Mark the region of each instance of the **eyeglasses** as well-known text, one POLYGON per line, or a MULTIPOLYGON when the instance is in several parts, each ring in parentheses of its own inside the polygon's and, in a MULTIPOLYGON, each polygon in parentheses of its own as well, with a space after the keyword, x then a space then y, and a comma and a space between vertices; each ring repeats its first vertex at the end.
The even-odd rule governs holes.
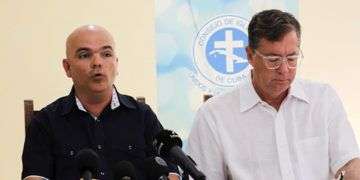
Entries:
POLYGON ((288 68, 293 69, 297 67, 298 60, 303 58, 303 53, 302 55, 301 49, 298 54, 291 55, 287 56, 278 56, 270 55, 268 56, 263 54, 256 50, 253 51, 256 53, 254 54, 259 56, 264 60, 266 68, 271 69, 271 70, 278 69, 282 63, 282 62, 286 62, 288 66, 288 68))

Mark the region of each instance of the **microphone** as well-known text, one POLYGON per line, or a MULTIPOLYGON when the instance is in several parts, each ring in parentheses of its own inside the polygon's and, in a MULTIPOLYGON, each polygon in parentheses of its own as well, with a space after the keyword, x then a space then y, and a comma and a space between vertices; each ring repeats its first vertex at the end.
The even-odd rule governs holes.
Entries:
POLYGON ((114 180, 137 180, 135 168, 134 168, 133 164, 128 161, 121 161, 117 163, 116 164, 113 168, 114 176, 114 180))
POLYGON ((99 157, 96 152, 95 152, 91 149, 82 149, 76 154, 75 158, 78 169, 81 176, 84 180, 90 180, 97 175, 99 169, 100 163, 99 157))
POLYGON ((165 130, 160 131, 155 137, 153 144, 155 147, 158 155, 168 158, 176 164, 180 166, 184 171, 189 173, 191 177, 195 180, 205 180, 206 178, 204 174, 196 168, 195 163, 183 152, 181 148, 182 146, 182 141, 180 137, 173 131, 163 129, 165 130))
POLYGON ((144 164, 145 172, 148 180, 168 180, 169 170, 169 169, 166 162, 161 158, 156 156, 157 157, 150 157, 146 159, 145 158, 144 164))

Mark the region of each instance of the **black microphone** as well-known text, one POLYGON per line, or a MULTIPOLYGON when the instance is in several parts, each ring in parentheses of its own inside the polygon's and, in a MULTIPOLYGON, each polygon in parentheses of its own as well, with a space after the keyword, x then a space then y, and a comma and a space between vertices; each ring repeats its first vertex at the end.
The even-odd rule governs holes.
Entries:
POLYGON ((170 171, 168 167, 166 162, 161 158, 156 156, 157 157, 150 157, 146 159, 145 158, 144 164, 145 172, 148 180, 168 180, 169 171, 170 171))
POLYGON ((134 168, 133 164, 128 161, 121 161, 117 163, 116 164, 113 168, 114 176, 114 180, 137 180, 135 168, 134 168))
POLYGON ((157 154, 166 158, 168 158, 176 164, 180 166, 184 171, 189 173, 191 177, 195 180, 205 180, 206 178, 204 174, 196 168, 195 163, 183 152, 181 148, 182 146, 182 141, 180 137, 173 131, 169 130, 161 130, 155 137, 155 141, 154 139, 153 144, 157 150, 157 154))
POLYGON ((94 177, 96 177, 99 170, 100 162, 99 157, 96 152, 95 152, 91 149, 83 149, 79 151, 75 157, 75 158, 79 172, 81 176, 84 180, 90 180, 94 177))

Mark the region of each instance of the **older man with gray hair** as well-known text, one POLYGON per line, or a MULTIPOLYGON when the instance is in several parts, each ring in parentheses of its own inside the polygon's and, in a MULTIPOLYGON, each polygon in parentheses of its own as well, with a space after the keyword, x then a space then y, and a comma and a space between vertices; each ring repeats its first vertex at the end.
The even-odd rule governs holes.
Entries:
POLYGON ((289 13, 278 10, 265 10, 254 15, 248 27, 249 44, 246 50, 249 62, 253 68, 247 80, 240 83, 239 87, 228 93, 209 99, 198 111, 189 138, 188 151, 200 168, 210 179, 219 180, 231 179, 238 180, 244 179, 249 180, 330 180, 342 174, 345 180, 360 180, 360 170, 359 149, 352 130, 341 102, 334 89, 328 85, 295 78, 297 68, 302 58, 302 53, 300 48, 301 38, 301 31, 299 22, 289 13))

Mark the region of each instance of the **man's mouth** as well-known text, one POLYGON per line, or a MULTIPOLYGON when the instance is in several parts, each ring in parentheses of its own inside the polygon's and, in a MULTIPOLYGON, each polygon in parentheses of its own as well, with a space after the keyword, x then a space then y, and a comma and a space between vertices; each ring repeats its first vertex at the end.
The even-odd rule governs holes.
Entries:
POLYGON ((105 77, 104 74, 100 73, 95 73, 90 77, 95 80, 100 80, 104 78, 105 77))
POLYGON ((273 80, 277 83, 286 83, 290 81, 287 79, 275 79, 273 80))
POLYGON ((96 77, 103 76, 101 73, 96 73, 92 76, 96 77))

